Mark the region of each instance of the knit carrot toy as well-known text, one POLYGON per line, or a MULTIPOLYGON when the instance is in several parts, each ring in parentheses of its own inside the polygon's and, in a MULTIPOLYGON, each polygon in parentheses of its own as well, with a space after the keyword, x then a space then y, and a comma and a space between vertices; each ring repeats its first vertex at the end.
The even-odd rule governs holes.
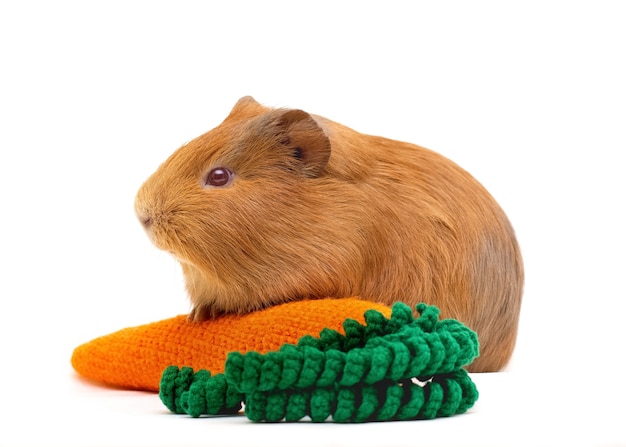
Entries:
POLYGON ((313 421, 362 422, 372 420, 425 419, 462 413, 472 406, 478 396, 475 386, 462 366, 469 364, 479 354, 476 334, 455 320, 438 321, 438 308, 418 304, 419 318, 414 318, 409 306, 398 303, 393 308, 353 298, 291 302, 241 316, 230 315, 202 323, 189 323, 184 316, 126 329, 98 338, 76 348, 71 359, 75 370, 85 377, 124 388, 160 391, 161 400, 172 412, 183 413, 196 417, 202 414, 225 414, 237 412, 243 407, 248 418, 255 421, 299 420, 308 415, 313 421))

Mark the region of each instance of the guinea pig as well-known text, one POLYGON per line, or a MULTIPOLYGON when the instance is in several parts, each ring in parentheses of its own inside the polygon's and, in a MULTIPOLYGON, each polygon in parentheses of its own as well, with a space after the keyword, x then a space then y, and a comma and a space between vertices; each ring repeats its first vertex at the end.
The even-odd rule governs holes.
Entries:
POLYGON ((390 305, 399 300, 413 307, 421 301, 439 307, 442 317, 458 319, 478 333, 481 354, 468 369, 475 372, 500 370, 507 364, 515 346, 523 287, 523 266, 519 247, 508 217, 484 187, 467 172, 440 154, 413 144, 363 134, 330 120, 295 109, 267 108, 250 97, 241 98, 221 124, 178 149, 146 180, 137 193, 134 210, 154 245, 169 252, 180 262, 192 308, 188 318, 197 323, 225 313, 245 313, 292 300, 353 296, 390 305))

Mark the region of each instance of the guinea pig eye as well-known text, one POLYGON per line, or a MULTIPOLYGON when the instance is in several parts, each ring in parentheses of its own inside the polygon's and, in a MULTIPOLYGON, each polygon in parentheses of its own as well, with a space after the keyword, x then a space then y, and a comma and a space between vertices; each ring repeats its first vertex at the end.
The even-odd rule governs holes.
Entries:
POLYGON ((231 183, 233 175, 231 171, 226 168, 218 167, 210 170, 205 180, 205 186, 221 187, 229 185, 231 183))

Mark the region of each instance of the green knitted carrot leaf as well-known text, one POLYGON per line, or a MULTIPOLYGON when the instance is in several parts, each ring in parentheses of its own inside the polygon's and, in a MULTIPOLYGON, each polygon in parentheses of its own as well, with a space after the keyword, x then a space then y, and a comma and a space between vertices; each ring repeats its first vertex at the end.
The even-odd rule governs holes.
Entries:
POLYGON ((319 337, 303 336, 296 345, 283 345, 279 350, 262 354, 253 351, 245 353, 233 352, 228 355, 224 373, 213 376, 207 371, 194 372, 189 368, 168 367, 161 376, 160 399, 173 413, 185 413, 195 417, 205 414, 213 415, 237 413, 245 403, 245 414, 252 421, 297 421, 307 416, 317 423, 330 418, 336 422, 356 422, 434 418, 463 413, 479 398, 475 385, 462 367, 469 364, 479 355, 477 334, 456 320, 438 320, 439 309, 421 304, 416 307, 420 316, 416 319, 407 305, 396 302, 389 319, 375 309, 365 312, 365 325, 349 319, 344 322, 344 333, 324 328, 319 337))

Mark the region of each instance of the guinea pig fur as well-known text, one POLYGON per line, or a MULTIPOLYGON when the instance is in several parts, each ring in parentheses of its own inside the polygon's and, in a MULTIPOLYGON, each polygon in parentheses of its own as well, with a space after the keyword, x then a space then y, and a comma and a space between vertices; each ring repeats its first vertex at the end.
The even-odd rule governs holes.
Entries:
POLYGON ((475 372, 500 370, 507 364, 515 345, 523 286, 523 265, 515 234, 504 212, 486 190, 470 174, 442 155, 415 145, 360 133, 328 119, 296 109, 275 109, 262 106, 250 97, 243 97, 220 125, 175 151, 141 187, 135 201, 135 212, 155 246, 170 252, 181 264, 192 308, 188 319, 198 322, 226 313, 245 313, 292 300, 328 297, 358 297, 390 305, 401 300, 414 308, 419 301, 438 306, 442 317, 458 319, 478 333, 481 354, 468 369, 475 372))

